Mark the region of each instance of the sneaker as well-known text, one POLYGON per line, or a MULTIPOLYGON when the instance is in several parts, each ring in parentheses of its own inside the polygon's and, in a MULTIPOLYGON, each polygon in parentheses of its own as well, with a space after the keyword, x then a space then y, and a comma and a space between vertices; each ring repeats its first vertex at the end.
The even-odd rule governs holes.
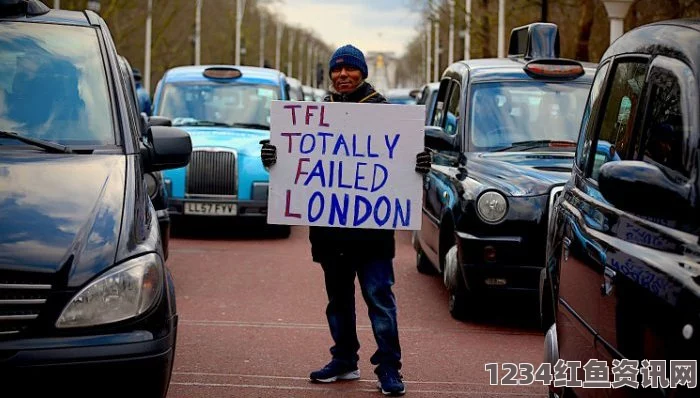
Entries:
POLYGON ((331 362, 321 369, 310 373, 310 381, 322 383, 330 383, 339 380, 356 380, 360 378, 360 372, 355 363, 351 365, 345 362, 336 360, 332 360, 331 362))
POLYGON ((405 394, 406 390, 403 382, 402 381, 402 376, 398 370, 392 368, 388 369, 381 370, 378 374, 379 381, 377 382, 377 386, 381 391, 384 395, 391 396, 401 396, 405 394))

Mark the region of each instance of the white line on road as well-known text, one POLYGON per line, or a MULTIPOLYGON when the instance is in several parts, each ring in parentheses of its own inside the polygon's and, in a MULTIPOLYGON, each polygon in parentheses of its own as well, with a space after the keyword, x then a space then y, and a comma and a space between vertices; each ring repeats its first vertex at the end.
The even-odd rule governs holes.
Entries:
MULTIPOLYGON (((273 328, 310 329, 319 329, 326 330, 329 326, 322 324, 277 323, 255 322, 229 321, 201 320, 184 320, 180 319, 178 323, 182 325, 199 326, 215 326, 238 327, 273 328)), ((464 328, 436 329, 417 327, 404 327, 400 328, 402 332, 440 332, 477 333, 505 335, 522 335, 537 336, 541 337, 541 333, 515 331, 493 330, 493 329, 468 326, 464 328)), ((371 330, 371 326, 367 325, 357 325, 357 329, 371 330)))
MULTIPOLYGON (((195 387, 215 387, 238 388, 266 389, 295 390, 341 392, 340 390, 331 388, 315 387, 293 386, 275 386, 261 385, 239 384, 217 383, 181 382, 171 382, 172 385, 195 387)), ((482 397, 489 396, 531 396, 544 397, 544 394, 518 393, 502 392, 504 393, 476 391, 472 392, 464 391, 438 390, 409 390, 413 394, 419 393, 430 394, 438 394, 465 395, 469 396, 473 395, 482 397)), ((343 389, 342 393, 357 392, 376 392, 377 388, 371 389, 357 388, 359 389, 343 389)))
MULTIPOLYGON (((262 375, 250 374, 222 373, 194 372, 180 371, 173 371, 172 375, 215 377, 241 378, 262 379, 288 380, 305 381, 309 381, 308 377, 288 376, 262 375)), ((407 384, 429 384, 442 385, 465 386, 479 386, 495 387, 487 383, 467 382, 435 381, 415 381, 403 380, 407 384)), ((376 383, 376 380, 372 379, 361 379, 357 382, 376 383)), ((542 388, 544 387, 535 385, 529 386, 523 385, 518 388, 542 388)))

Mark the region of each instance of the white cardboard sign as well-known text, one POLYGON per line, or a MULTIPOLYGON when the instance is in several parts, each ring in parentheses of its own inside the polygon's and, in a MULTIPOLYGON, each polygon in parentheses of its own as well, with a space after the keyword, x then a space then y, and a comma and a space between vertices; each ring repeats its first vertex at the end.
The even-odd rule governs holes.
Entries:
POLYGON ((420 230, 422 199, 422 178, 415 170, 416 155, 424 149, 424 127, 425 107, 421 105, 337 103, 286 101, 272 101, 270 140, 277 149, 277 163, 270 168, 270 181, 268 203, 268 224, 327 226, 357 228, 411 230, 420 230))

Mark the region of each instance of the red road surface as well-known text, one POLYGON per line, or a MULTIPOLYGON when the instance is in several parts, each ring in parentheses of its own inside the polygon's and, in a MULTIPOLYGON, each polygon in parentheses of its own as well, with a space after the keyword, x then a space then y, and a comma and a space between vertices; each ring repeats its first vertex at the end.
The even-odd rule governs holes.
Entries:
MULTIPOLYGON (((381 397, 369 358, 376 348, 364 303, 357 288, 358 333, 360 340, 360 380, 330 384, 314 384, 308 381, 309 372, 324 365, 330 359, 329 348, 332 342, 327 328, 325 314, 326 297, 321 268, 311 261, 307 228, 294 227, 290 239, 274 239, 256 233, 253 239, 245 235, 256 232, 247 228, 240 232, 222 235, 193 226, 194 232, 171 240, 168 264, 175 279, 178 310, 180 317, 176 356, 169 396, 173 398, 222 397, 381 397)), ((488 310, 488 316, 475 321, 460 322, 451 318, 447 309, 447 294, 440 278, 418 274, 415 265, 415 255, 408 232, 397 232, 396 283, 394 289, 399 307, 399 326, 403 357, 403 373, 408 397, 546 397, 546 389, 543 385, 521 386, 491 386, 484 365, 490 362, 541 363, 543 356, 543 335, 534 328, 533 312, 515 308, 510 303, 488 310)))

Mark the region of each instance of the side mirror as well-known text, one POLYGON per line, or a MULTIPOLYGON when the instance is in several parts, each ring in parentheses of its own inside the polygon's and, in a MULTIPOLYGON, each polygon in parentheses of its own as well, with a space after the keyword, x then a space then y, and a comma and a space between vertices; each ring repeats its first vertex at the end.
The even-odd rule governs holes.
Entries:
POLYGON ((159 126, 170 127, 172 126, 172 122, 170 118, 165 117, 161 116, 151 116, 148 118, 149 126, 159 126))
POLYGON ((442 128, 435 126, 425 126, 425 147, 437 151, 456 151, 456 143, 457 135, 448 135, 442 128))
POLYGON ((418 99, 419 96, 421 91, 418 89, 414 89, 409 92, 409 96, 415 99, 418 99))
POLYGON ((669 179, 657 166, 641 161, 612 161, 604 164, 600 167, 598 182, 601 193, 606 200, 620 209, 645 216, 677 219, 681 217, 688 217, 691 213, 690 186, 680 186, 669 179))
POLYGON ((191 139, 189 134, 185 131, 180 129, 171 127, 154 126, 150 128, 152 140, 151 146, 143 145, 141 149, 142 156, 144 160, 144 167, 146 172, 177 168, 186 166, 190 160, 192 149, 191 139))

